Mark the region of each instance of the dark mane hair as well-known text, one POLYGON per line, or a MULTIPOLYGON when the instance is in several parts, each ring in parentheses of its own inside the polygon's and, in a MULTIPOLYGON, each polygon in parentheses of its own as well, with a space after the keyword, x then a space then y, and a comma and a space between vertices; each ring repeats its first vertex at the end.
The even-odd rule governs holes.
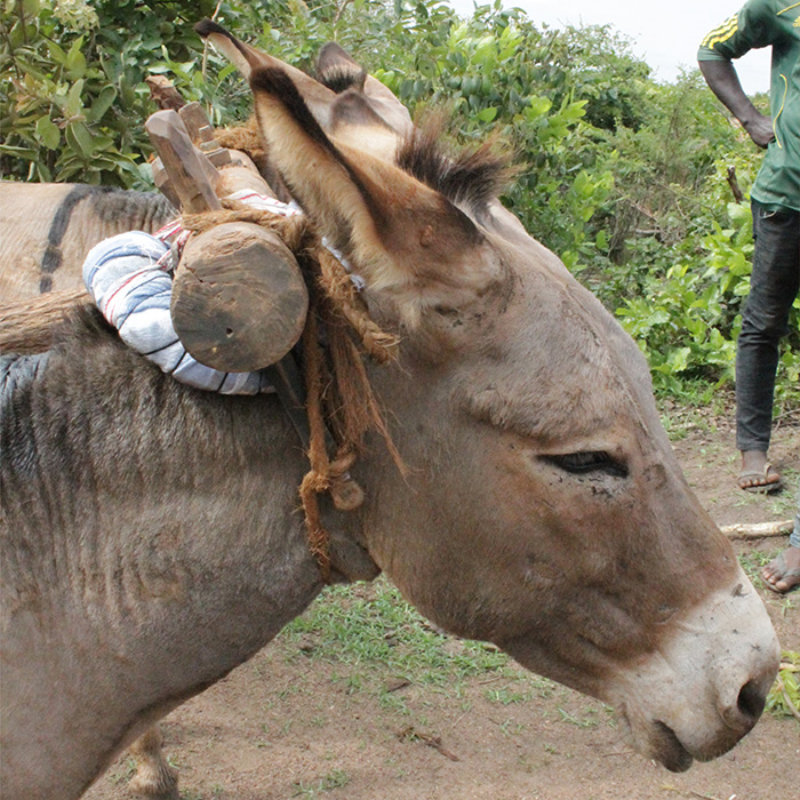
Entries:
POLYGON ((496 139, 490 139, 477 147, 464 149, 454 155, 448 152, 442 144, 442 133, 444 126, 444 115, 440 114, 427 119, 406 140, 397 155, 397 165, 428 186, 444 195, 455 204, 464 206, 476 213, 485 210, 490 200, 497 196, 513 177, 514 171, 509 165, 509 154, 500 151, 496 139))

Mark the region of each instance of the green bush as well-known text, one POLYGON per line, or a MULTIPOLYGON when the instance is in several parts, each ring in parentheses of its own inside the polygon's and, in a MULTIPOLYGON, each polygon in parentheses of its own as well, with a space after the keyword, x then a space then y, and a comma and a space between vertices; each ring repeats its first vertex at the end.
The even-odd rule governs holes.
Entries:
MULTIPOLYGON (((504 9, 499 1, 477 7, 471 17, 462 20, 443 0, 227 0, 51 0, 2 0, 0 27, 0 177, 42 181, 79 181, 141 188, 150 185, 143 120, 154 110, 144 79, 151 72, 168 74, 186 98, 206 101, 216 124, 245 119, 250 107, 247 86, 223 60, 205 48, 191 28, 199 18, 216 12, 220 21, 243 38, 293 64, 310 70, 315 53, 326 40, 337 40, 417 114, 428 104, 450 110, 453 139, 468 145, 494 134, 509 144, 518 173, 503 199, 533 235, 557 253, 636 337, 650 361, 657 391, 703 399, 731 381, 742 299, 748 292, 752 237, 748 206, 734 203, 726 172, 732 166, 746 195, 762 155, 727 116, 695 70, 669 85, 654 81, 646 64, 634 57, 626 40, 605 25, 555 30, 534 24, 520 9, 504 9)), ((783 405, 800 403, 800 309, 795 308, 779 371, 777 402, 783 405)))
POLYGON ((154 109, 144 79, 149 73, 168 72, 175 74, 187 99, 200 99, 205 86, 202 74, 189 69, 199 62, 202 46, 189 24, 199 16, 214 13, 215 0, 143 2, 139 0, 53 0, 0 0, 4 4, 0 27, 0 128, 4 133, 0 151, 0 177, 38 181, 76 181, 141 188, 149 184, 148 170, 141 168, 151 148, 142 124, 154 109))

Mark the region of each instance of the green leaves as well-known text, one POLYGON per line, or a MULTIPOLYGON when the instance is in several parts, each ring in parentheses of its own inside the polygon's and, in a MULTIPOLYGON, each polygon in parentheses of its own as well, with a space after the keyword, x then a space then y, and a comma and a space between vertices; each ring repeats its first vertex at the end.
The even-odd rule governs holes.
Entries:
MULTIPOLYGON (((186 21, 213 12, 217 3, 207 0, 191 3, 172 0, 157 4, 128 1, 97 0, 84 4, 21 3, 4 1, 4 15, 0 23, 0 116, 4 138, 0 142, 0 176, 31 180, 81 181, 144 188, 150 188, 138 166, 152 150, 143 127, 145 119, 154 110, 143 78, 160 57, 162 45, 174 60, 179 79, 191 85, 207 83, 200 70, 202 44, 186 21)), ((203 94, 194 88, 191 100, 203 94)))
POLYGON ((92 137, 86 125, 78 120, 67 124, 65 132, 66 141, 69 147, 75 152, 87 160, 92 157, 94 148, 93 147, 92 137))
POLYGON ((86 74, 87 64, 86 59, 82 51, 84 44, 84 37, 81 36, 74 41, 66 55, 63 64, 65 71, 65 77, 69 80, 77 80, 82 78, 86 74))
MULTIPOLYGON (((748 293, 753 244, 751 218, 748 208, 732 204, 724 227, 712 218, 709 233, 661 249, 657 262, 642 266, 645 276, 636 296, 625 300, 616 312, 622 324, 640 344, 649 360, 656 390, 664 393, 679 394, 702 383, 701 400, 719 387, 733 384, 736 350, 736 339, 740 328, 743 299, 748 293), (669 258, 675 260, 666 270, 658 269, 658 263, 669 258)), ((788 347, 784 352, 779 370, 778 403, 798 401, 797 366, 800 360, 788 347)), ((719 172, 728 167, 719 164, 719 172)))
MULTIPOLYGON (((519 175, 502 199, 532 234, 555 252, 617 315, 648 355, 658 392, 680 392, 699 381, 710 388, 731 383, 743 297, 747 296, 753 243, 749 206, 732 202, 728 168, 746 196, 763 156, 745 143, 695 70, 670 85, 651 81, 648 66, 633 55, 628 42, 608 26, 558 29, 540 28, 519 9, 504 9, 498 0, 477 7, 471 17, 462 20, 444 0, 359 0, 336 4, 281 0, 268 4, 229 0, 95 0, 62 8, 35 0, 6 0, 0 28, 0 176, 31 180, 79 181, 147 188, 150 145, 142 125, 154 108, 143 80, 151 72, 166 74, 187 99, 208 101, 214 124, 230 125, 250 114, 249 89, 232 67, 212 52, 205 53, 191 23, 218 10, 220 22, 257 46, 307 70, 323 42, 335 39, 403 101, 414 115, 426 105, 448 109, 452 136, 463 144, 477 143, 496 133, 508 146, 519 175)), ((793 311, 778 378, 778 403, 800 402, 800 301, 793 311)))
POLYGON ((87 120, 91 123, 99 122, 104 116, 118 97, 116 89, 112 86, 104 86, 94 100, 86 114, 87 120))
POLYGON ((56 150, 59 146, 61 142, 61 134, 59 128, 53 123, 49 117, 40 117, 35 124, 36 137, 45 147, 51 150, 56 150))
POLYGON ((800 720, 800 653, 793 651, 782 651, 781 662, 778 676, 768 695, 766 705, 766 709, 777 716, 793 717, 800 720))

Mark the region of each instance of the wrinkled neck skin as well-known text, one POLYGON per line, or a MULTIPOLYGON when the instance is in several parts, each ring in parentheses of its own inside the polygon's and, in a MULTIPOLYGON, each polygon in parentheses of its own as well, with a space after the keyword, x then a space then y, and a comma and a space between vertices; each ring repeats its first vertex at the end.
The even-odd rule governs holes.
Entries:
MULTIPOLYGON (((728 749, 755 721, 761 708, 741 712, 739 693, 745 685, 765 694, 775 673, 777 643, 760 599, 739 567, 729 543, 701 507, 684 480, 655 408, 647 365, 638 348, 594 298, 540 244, 518 237, 514 245, 496 245, 502 260, 538 264, 506 278, 475 307, 448 309, 436 323, 459 356, 445 359, 435 346, 416 347, 425 336, 408 337, 399 365, 373 370, 373 379, 386 408, 395 441, 411 472, 403 482, 377 443, 362 469, 369 500, 363 516, 364 535, 373 559, 421 612, 454 634, 495 642, 527 668, 618 706, 631 725, 638 748, 674 769, 685 769, 694 757, 708 759, 728 749), (625 469, 569 473, 548 457, 584 452, 604 452, 625 469), (726 662, 727 654, 748 639, 763 660, 726 662), (725 671, 727 683, 707 684, 708 671, 725 671)), ((373 313, 391 325, 391 312, 373 302, 373 313)))

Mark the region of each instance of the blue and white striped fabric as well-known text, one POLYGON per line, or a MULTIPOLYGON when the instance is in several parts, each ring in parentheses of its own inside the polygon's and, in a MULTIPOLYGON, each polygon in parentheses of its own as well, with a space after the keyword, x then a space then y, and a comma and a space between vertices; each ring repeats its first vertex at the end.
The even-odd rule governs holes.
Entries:
MULTIPOLYGON (((84 282, 106 320, 118 330, 123 341, 181 382, 197 388, 228 394, 254 394, 274 391, 263 371, 244 373, 225 373, 201 364, 186 351, 173 327, 170 312, 172 277, 169 270, 176 258, 165 240, 182 236, 183 230, 178 220, 166 226, 155 237, 138 230, 118 235, 98 244, 87 255, 83 268, 84 282)), ((297 202, 285 203, 249 190, 242 190, 228 197, 257 209, 288 217, 304 214, 297 202)), ((365 283, 361 276, 354 273, 346 259, 324 237, 322 243, 344 266, 358 291, 363 290, 365 283)))
POLYGON ((170 312, 172 278, 164 265, 169 260, 170 248, 165 242, 144 232, 132 231, 104 240, 89 251, 83 267, 84 282, 107 321, 117 329, 123 341, 179 381, 195 388, 227 394, 253 395, 274 390, 267 380, 264 371, 241 373, 226 373, 201 364, 186 351, 173 327, 170 312))

